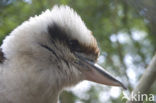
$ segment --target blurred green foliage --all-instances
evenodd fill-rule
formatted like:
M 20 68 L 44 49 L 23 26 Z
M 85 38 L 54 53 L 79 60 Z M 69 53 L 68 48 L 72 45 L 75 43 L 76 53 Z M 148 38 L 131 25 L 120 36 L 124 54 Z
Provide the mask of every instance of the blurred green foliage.
M 39 15 L 43 11 L 47 9 L 51 9 L 55 4 L 61 5 L 60 4 L 68 5 L 76 10 L 80 14 L 82 18 L 85 22 L 88 28 L 91 29 L 94 35 L 97 39 L 101 52 L 101 57 L 100 55 L 99 63 L 107 69 L 123 80 L 130 90 L 136 85 L 145 68 L 146 68 L 154 53 L 156 49 L 156 37 L 155 35 L 156 29 L 150 29 L 156 27 L 154 24 L 151 25 L 150 19 L 146 18 L 140 16 L 138 10 L 132 6 L 127 4 L 124 0 L 1 0 L 0 3 L 0 41 L 2 41 L 6 35 L 7 35 L 25 20 L 32 16 Z M 99 100 L 99 95 L 102 89 L 98 90 L 94 88 L 102 88 L 102 86 L 92 86 L 86 93 L 89 97 L 85 99 L 78 97 L 72 92 L 63 92 L 60 98 L 61 103 L 104 103 Z M 122 94 L 117 98 L 109 97 L 109 100 L 105 101 L 108 103 L 121 103 Z M 132 78 L 129 74 L 129 70 L 133 70 L 135 77 Z M 107 87 L 105 91 L 109 94 L 111 88 Z M 151 89 L 151 93 L 154 93 L 156 90 L 155 86 Z

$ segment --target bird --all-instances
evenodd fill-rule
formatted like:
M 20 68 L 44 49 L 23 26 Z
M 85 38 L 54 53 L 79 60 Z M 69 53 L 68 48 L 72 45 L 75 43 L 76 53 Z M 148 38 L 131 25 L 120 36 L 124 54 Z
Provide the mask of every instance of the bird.
M 0 103 L 57 103 L 59 98 L 60 93 L 65 89 L 63 88 L 71 87 L 84 80 L 87 80 L 106 85 L 113 86 L 117 86 L 125 88 L 124 84 L 119 81 L 102 67 L 97 64 L 97 60 L 100 54 L 100 51 L 96 40 L 91 31 L 87 28 L 85 23 L 77 13 L 77 12 L 70 7 L 66 5 L 56 5 L 51 8 L 53 9 L 48 9 L 43 12 L 39 15 L 31 17 L 13 30 L 9 35 L 5 37 L 1 46 L 0 53 Z

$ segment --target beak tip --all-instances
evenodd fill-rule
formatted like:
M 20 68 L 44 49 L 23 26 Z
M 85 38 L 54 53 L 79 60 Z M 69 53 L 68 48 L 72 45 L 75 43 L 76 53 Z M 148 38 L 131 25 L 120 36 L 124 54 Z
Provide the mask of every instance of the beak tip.
M 84 65 L 90 69 L 90 70 L 85 72 L 83 71 L 87 79 L 86 80 L 92 81 L 103 84 L 113 86 L 119 86 L 123 88 L 125 90 L 127 90 L 126 86 L 124 86 L 124 84 L 120 82 L 120 81 L 116 79 L 106 71 L 99 65 L 91 61 L 89 61 L 89 60 L 82 57 L 77 53 L 75 54 L 80 60 L 79 62 Z
M 120 82 L 120 86 L 125 90 L 129 89 L 124 85 L 124 84 Z
M 122 87 L 124 90 L 128 90 L 128 88 L 123 85 Z

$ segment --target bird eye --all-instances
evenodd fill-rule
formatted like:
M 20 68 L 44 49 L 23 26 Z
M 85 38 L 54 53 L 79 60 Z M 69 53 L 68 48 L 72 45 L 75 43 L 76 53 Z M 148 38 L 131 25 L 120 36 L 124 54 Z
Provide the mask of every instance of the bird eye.
M 79 44 L 77 40 L 70 40 L 68 44 L 69 44 L 70 49 L 73 51 L 80 51 L 80 49 Z
M 76 40 L 70 40 L 69 42 L 69 46 L 74 47 L 78 45 L 78 41 Z

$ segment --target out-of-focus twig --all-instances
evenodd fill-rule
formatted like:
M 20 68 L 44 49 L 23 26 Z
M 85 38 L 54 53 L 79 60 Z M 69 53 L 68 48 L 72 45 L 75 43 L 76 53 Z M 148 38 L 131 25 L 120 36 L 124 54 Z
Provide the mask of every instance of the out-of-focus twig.
M 156 74 L 155 76 L 156 72 L 156 53 L 155 55 L 151 61 L 149 65 L 140 79 L 138 84 L 134 90 L 133 89 L 133 94 L 137 95 L 140 94 L 138 95 L 144 94 L 148 94 L 150 90 L 150 88 L 151 88 L 153 83 L 154 83 L 156 79 Z M 136 101 L 132 100 L 132 99 L 131 97 L 130 101 L 126 102 L 129 103 L 142 103 L 139 101 L 140 102 Z

